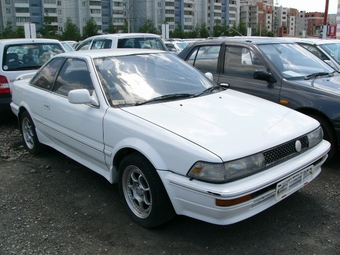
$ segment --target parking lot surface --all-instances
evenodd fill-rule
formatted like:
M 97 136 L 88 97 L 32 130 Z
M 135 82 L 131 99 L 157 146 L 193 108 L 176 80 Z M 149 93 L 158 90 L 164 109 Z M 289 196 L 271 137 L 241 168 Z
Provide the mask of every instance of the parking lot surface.
M 145 229 L 133 222 L 125 212 L 119 196 L 117 186 L 110 184 L 102 177 L 65 156 L 51 149 L 38 156 L 29 155 L 23 148 L 15 120 L 0 123 L 0 255 L 13 254 L 218 254 L 303 254 L 338 255 L 340 250 L 340 155 L 336 155 L 334 160 L 324 166 L 322 172 L 316 179 L 301 190 L 269 209 L 251 218 L 239 223 L 227 226 L 216 226 L 185 217 L 179 216 L 163 226 L 152 229 Z

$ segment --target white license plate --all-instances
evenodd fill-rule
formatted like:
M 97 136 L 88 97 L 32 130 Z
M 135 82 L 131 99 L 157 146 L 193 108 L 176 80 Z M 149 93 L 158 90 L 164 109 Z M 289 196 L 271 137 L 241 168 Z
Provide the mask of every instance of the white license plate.
M 306 168 L 295 174 L 280 182 L 276 185 L 276 200 L 280 200 L 283 199 L 309 183 L 309 181 L 314 178 L 312 178 L 313 174 L 313 166 L 309 166 L 311 167 Z

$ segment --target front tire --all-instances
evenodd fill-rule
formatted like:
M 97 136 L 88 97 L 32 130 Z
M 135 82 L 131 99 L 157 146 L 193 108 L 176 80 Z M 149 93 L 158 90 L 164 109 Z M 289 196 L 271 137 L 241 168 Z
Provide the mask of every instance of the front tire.
M 125 157 L 122 161 L 119 168 L 119 190 L 125 206 L 131 218 L 141 226 L 149 228 L 158 226 L 168 221 L 173 218 L 175 214 L 171 202 L 161 181 L 155 169 L 149 161 L 145 157 L 138 153 L 134 153 Z
M 41 153 L 43 149 L 43 145 L 39 142 L 35 129 L 35 126 L 32 120 L 32 119 L 27 111 L 26 111 L 21 114 L 20 119 L 20 124 L 19 122 L 20 127 L 20 131 L 21 133 L 24 146 L 31 154 L 37 154 Z

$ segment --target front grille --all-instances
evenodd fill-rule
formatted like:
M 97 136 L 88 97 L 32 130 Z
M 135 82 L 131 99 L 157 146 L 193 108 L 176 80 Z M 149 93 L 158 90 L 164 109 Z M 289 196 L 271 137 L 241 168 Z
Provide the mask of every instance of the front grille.
M 275 164 L 292 157 L 307 150 L 308 146 L 308 140 L 307 136 L 303 136 L 301 137 L 276 147 L 268 150 L 264 152 L 264 155 L 266 163 L 266 168 L 270 165 Z M 301 150 L 299 153 L 296 149 L 295 144 L 298 139 L 301 143 Z

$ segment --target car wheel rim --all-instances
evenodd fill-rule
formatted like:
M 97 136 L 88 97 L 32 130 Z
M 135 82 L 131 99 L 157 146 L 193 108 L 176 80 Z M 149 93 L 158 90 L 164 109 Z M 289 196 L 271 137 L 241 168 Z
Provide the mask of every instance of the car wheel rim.
M 26 118 L 24 118 L 22 124 L 22 129 L 24 141 L 27 146 L 29 149 L 33 149 L 34 147 L 34 140 L 33 138 L 34 136 L 31 122 Z
M 151 212 L 152 206 L 152 197 L 150 187 L 147 180 L 145 176 L 141 170 L 135 166 L 128 166 L 125 170 L 123 174 L 122 185 L 123 190 L 125 199 L 128 205 L 131 210 L 137 217 L 141 218 L 145 218 L 149 216 Z

